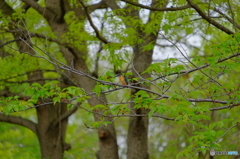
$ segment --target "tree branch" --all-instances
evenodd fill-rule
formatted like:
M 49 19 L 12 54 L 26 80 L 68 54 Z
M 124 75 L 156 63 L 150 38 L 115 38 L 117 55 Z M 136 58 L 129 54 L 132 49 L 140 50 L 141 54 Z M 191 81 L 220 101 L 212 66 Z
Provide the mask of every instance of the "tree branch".
M 187 0 L 188 4 L 195 10 L 197 11 L 200 16 L 211 24 L 224 32 L 228 34 L 234 34 L 234 32 L 233 32 L 227 28 L 217 22 L 209 17 L 195 4 L 190 0 Z
M 127 85 L 123 85 L 112 82 L 105 81 L 103 80 L 97 79 L 88 74 L 81 71 L 75 69 L 57 61 L 57 60 L 53 58 L 49 55 L 42 51 L 44 53 L 52 59 L 55 60 L 53 61 L 52 61 L 42 56 L 38 57 L 44 59 L 51 63 L 57 67 L 64 70 L 77 74 L 81 76 L 84 76 L 90 79 L 105 85 L 110 85 L 119 86 L 123 88 L 130 88 L 147 91 L 148 92 L 159 96 L 163 98 L 168 98 L 168 96 L 164 95 L 161 94 L 146 88 L 139 87 L 135 86 L 133 86 L 137 84 Z M 210 66 L 210 64 L 207 64 L 202 66 L 186 71 L 181 71 L 180 74 L 185 74 L 188 73 L 193 72 L 197 70 L 199 70 L 206 67 Z M 226 58 L 221 59 L 216 62 L 216 64 L 227 60 L 237 56 L 240 55 L 240 52 L 237 53 L 232 55 Z M 22 39 L 27 45 L 35 51 L 24 39 Z M 165 77 L 164 75 L 153 80 L 154 81 L 163 77 Z M 167 76 L 175 74 L 179 74 L 180 73 L 172 73 Z M 60 65 L 54 62 L 55 61 L 60 63 Z M 41 50 L 40 48 L 39 48 L 35 45 L 37 48 Z M 28 54 L 32 56 L 34 55 Z M 24 51 L 23 53 L 25 53 Z
M 120 0 L 125 2 L 127 3 L 141 8 L 148 9 L 152 11 L 177 11 L 186 9 L 191 8 L 190 5 L 187 4 L 187 5 L 182 6 L 178 7 L 164 8 L 159 8 L 146 6 L 138 3 L 127 0 Z
M 27 128 L 31 130 L 36 134 L 37 134 L 37 128 L 36 123 L 33 122 L 27 119 L 25 119 L 21 117 L 13 116 L 2 114 L 0 114 L 0 121 L 3 122 L 10 123 L 22 126 Z
M 197 69 L 198 69 L 198 66 L 193 63 L 193 62 L 188 59 L 186 55 L 182 52 L 178 46 L 170 40 L 163 35 L 162 35 L 165 39 L 176 47 L 176 48 L 186 60 L 190 63 Z M 213 81 L 217 84 L 217 85 L 222 86 L 218 81 L 214 79 L 210 76 L 204 72 L 200 69 L 199 70 L 199 71 Z
M 94 4 L 93 4 L 89 6 L 87 6 L 87 8 L 89 12 L 90 13 L 91 13 L 97 9 L 102 9 L 107 8 L 107 7 L 106 3 L 102 0 L 101 2 Z
M 97 114 L 103 117 L 112 117 L 110 118 L 115 117 L 148 117 L 148 114 L 128 114 L 114 115 L 105 115 L 101 113 L 99 113 L 95 111 L 91 111 L 83 107 L 79 107 L 82 109 L 90 113 Z M 170 118 L 159 115 L 152 115 L 152 117 L 156 117 L 161 118 L 167 120 L 175 120 L 174 118 Z
M 213 108 L 208 109 L 211 111 L 221 110 L 226 109 L 230 109 L 237 106 L 240 106 L 240 103 L 235 103 L 237 104 L 232 104 L 225 106 Z
M 53 16 L 53 13 L 48 10 L 48 9 L 41 6 L 35 1 L 33 0 L 23 0 L 21 1 L 35 9 L 36 11 L 42 15 L 47 19 L 53 18 L 54 14 Z
M 153 80 L 154 81 L 155 81 L 162 78 L 173 75 L 182 74 L 188 74 L 196 71 L 210 66 L 210 64 L 206 64 L 201 66 L 200 66 L 197 68 L 192 69 L 188 70 L 180 71 L 180 73 L 178 72 L 174 72 L 167 75 L 160 76 Z M 239 52 L 235 54 L 234 54 L 222 59 L 219 59 L 218 62 L 214 63 L 217 64 L 223 62 L 234 57 L 236 57 L 240 55 L 240 52 Z
M 32 0 L 22 0 L 24 3 L 30 6 L 40 13 L 41 14 L 43 14 L 45 10 L 45 8 L 39 5 L 36 1 Z
M 77 111 L 78 107 L 76 104 L 72 109 L 66 112 L 65 111 L 65 115 L 64 113 L 59 119 L 58 117 L 58 121 L 57 119 L 53 124 L 53 126 L 57 126 L 57 124 L 58 124 L 62 121 L 66 119 L 70 116 L 75 112 Z
M 230 102 L 226 101 L 211 99 L 199 99 L 187 98 L 186 100 L 190 102 L 197 102 L 195 103 L 208 102 L 213 103 L 226 104 Z M 65 119 L 69 116 L 76 111 L 77 107 L 79 107 L 80 106 L 75 106 L 75 107 L 61 117 L 61 119 L 60 119 L 54 123 L 55 125 L 60 121 L 64 120 Z M 240 106 L 240 103 L 235 103 L 237 104 L 232 104 L 228 106 L 219 107 L 215 108 L 211 108 L 209 109 L 210 111 L 226 109 L 231 108 L 236 106 Z M 20 110 L 17 112 L 24 111 L 30 109 L 35 108 L 46 105 L 53 104 L 55 103 L 51 101 L 49 102 L 40 104 L 32 106 L 22 110 Z M 121 87 L 113 89 L 106 91 L 102 91 L 101 93 L 103 94 L 113 92 L 117 90 L 123 89 L 125 87 Z M 162 97 L 158 99 L 156 98 L 155 100 L 167 99 L 171 97 L 163 94 Z M 89 93 L 82 96 L 92 96 L 96 94 L 96 92 L 93 92 Z M 73 97 L 72 99 L 68 100 L 68 103 L 75 100 L 81 96 L 76 96 L 78 97 Z M 108 104 L 126 104 L 126 102 L 122 102 L 124 103 L 105 103 Z M 67 102 L 61 101 L 61 103 L 65 103 Z M 15 112 L 10 112 L 13 113 Z M 141 88 L 140 86 L 139 88 Z
M 4 1 L 1 1 L 0 5 L 0 9 L 3 15 L 8 15 L 9 16 L 14 12 L 12 8 Z
M 215 9 L 213 10 L 217 12 L 225 18 L 231 23 L 239 29 L 240 29 L 240 25 L 238 24 L 232 19 L 221 11 L 217 8 L 213 8 Z
M 94 30 L 96 34 L 96 37 L 101 41 L 106 44 L 110 43 L 106 40 L 108 39 L 106 39 L 102 36 L 101 35 L 96 26 L 94 25 L 90 15 L 87 8 L 81 0 L 80 2 L 84 9 L 88 20 L 91 26 Z
M 11 40 L 4 43 L 0 44 L 0 47 L 4 47 L 2 46 L 7 45 L 14 42 L 21 41 L 21 39 L 20 38 L 16 38 L 18 39 Z
M 146 88 L 145 88 L 134 86 L 136 84 L 130 85 L 123 85 L 112 82 L 105 81 L 98 79 L 95 78 L 88 74 L 81 71 L 77 70 L 62 63 L 57 61 L 56 59 L 53 59 L 53 61 L 50 60 L 45 57 L 41 56 L 39 56 L 39 58 L 43 58 L 51 63 L 57 67 L 64 70 L 77 74 L 81 76 L 84 76 L 90 79 L 105 85 L 118 86 L 122 88 L 120 88 L 107 91 L 99 92 L 102 93 L 111 92 L 115 91 L 119 89 L 127 88 L 131 88 L 141 90 L 143 90 L 156 95 L 160 97 L 160 99 L 165 98 L 169 98 L 169 96 L 164 95 Z M 210 99 L 185 99 L 191 102 L 209 102 L 225 104 L 229 102 L 225 101 L 222 101 Z M 210 66 L 210 64 L 207 64 L 190 70 L 180 72 L 180 74 L 183 74 L 192 72 L 206 67 Z M 237 56 L 240 55 L 240 52 L 237 53 L 232 55 L 225 58 L 219 60 L 215 64 L 220 63 Z M 95 92 L 91 92 L 93 93 L 85 94 L 85 96 L 90 96 L 96 94 Z M 167 75 L 161 77 L 169 76 L 175 74 L 179 74 L 179 72 L 177 73 L 178 72 Z M 23 38 L 22 40 L 28 45 L 29 45 Z M 47 54 L 45 55 L 49 56 L 51 60 L 53 58 Z M 35 51 L 30 45 L 29 47 L 31 48 Z M 32 56 L 34 55 L 28 54 Z M 53 62 L 56 61 L 57 63 Z M 44 50 L 43 53 L 45 53 Z M 36 47 L 38 48 L 37 45 Z M 39 49 L 42 51 L 40 48 Z M 23 53 L 25 53 L 24 51 Z M 156 78 L 155 80 L 157 80 Z M 36 107 L 35 105 L 34 107 Z M 218 109 L 220 109 L 219 107 Z M 226 109 L 225 107 L 224 109 Z M 158 78 L 159 80 L 159 77 Z

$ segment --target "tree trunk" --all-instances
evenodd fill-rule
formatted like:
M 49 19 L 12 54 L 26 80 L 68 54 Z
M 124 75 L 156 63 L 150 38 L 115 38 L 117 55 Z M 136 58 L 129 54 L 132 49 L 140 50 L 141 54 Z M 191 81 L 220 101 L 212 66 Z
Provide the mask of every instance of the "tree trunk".
M 148 117 L 131 117 L 129 120 L 129 127 L 128 131 L 127 144 L 128 148 L 127 155 L 128 159 L 148 159 Z M 137 58 L 134 59 L 134 62 L 135 68 L 133 72 L 133 75 L 134 73 L 136 78 L 137 76 L 135 71 L 139 71 L 137 72 L 140 73 L 146 69 L 151 63 L 147 62 L 152 59 L 152 53 L 151 51 L 145 52 L 137 52 L 140 51 L 137 47 L 134 50 Z M 144 108 L 134 109 L 134 103 L 130 105 L 132 110 L 131 113 L 140 114 L 145 114 L 148 110 Z M 134 95 L 139 90 L 132 90 L 131 94 Z M 151 76 L 146 74 L 145 73 L 144 78 L 150 77 Z M 148 88 L 148 86 L 141 85 L 143 86 L 140 87 L 143 87 Z M 138 47 L 140 46 L 135 46 Z
M 148 149 L 148 117 L 142 117 L 138 116 L 140 117 L 131 117 L 129 120 L 129 127 L 128 131 L 127 144 L 128 148 L 127 155 L 128 159 L 147 159 L 149 158 Z M 144 71 L 149 67 L 152 61 L 152 58 L 153 50 L 149 50 L 145 51 L 142 50 L 142 47 L 150 43 L 155 43 L 158 36 L 151 34 L 148 39 L 141 44 L 137 45 L 134 46 L 134 55 L 133 64 L 134 66 L 132 71 L 134 76 L 135 77 L 139 77 L 139 74 L 142 78 L 146 79 L 150 77 L 150 74 L 141 74 Z M 133 114 L 144 114 L 148 113 L 148 109 L 146 109 L 146 106 L 141 108 L 135 109 L 134 107 L 134 103 L 132 103 L 131 106 L 132 111 L 130 112 Z M 131 94 L 133 95 L 139 91 L 137 90 L 132 90 Z M 143 34 L 139 29 L 139 35 L 140 33 L 141 37 L 146 37 L 146 35 L 143 36 Z M 141 83 L 141 87 L 148 88 L 150 87 L 142 84 Z
M 139 75 L 144 79 L 150 78 L 151 76 L 152 75 L 146 73 L 144 74 L 140 74 L 144 71 L 150 66 L 152 62 L 153 48 L 149 50 L 143 50 L 143 47 L 149 44 L 155 45 L 158 35 L 158 33 L 163 14 L 159 12 L 160 13 L 157 13 L 150 11 L 149 15 L 149 19 L 145 25 L 148 25 L 148 23 L 151 23 L 152 19 L 158 19 L 159 23 L 155 24 L 155 29 L 156 33 L 155 34 L 151 33 L 150 34 L 146 34 L 143 29 L 138 28 L 138 35 L 140 38 L 145 37 L 149 37 L 143 40 L 143 42 L 139 44 L 136 44 L 133 48 L 134 53 L 133 66 L 132 72 L 133 72 L 134 77 L 139 77 Z M 149 159 L 148 148 L 148 126 L 149 124 L 148 117 L 131 117 L 129 120 L 129 126 L 127 140 L 127 155 L 128 159 Z M 132 108 L 131 114 L 135 113 L 136 114 L 146 114 L 150 111 L 146 108 L 146 106 L 141 108 L 135 109 L 134 107 L 134 103 L 131 104 L 131 110 Z M 156 7 L 165 7 L 167 5 L 168 1 L 166 0 L 162 2 L 159 6 L 159 2 L 155 1 L 157 0 L 152 0 L 151 5 L 151 6 Z M 149 88 L 151 87 L 146 85 L 142 84 L 140 86 L 145 88 Z M 132 90 L 131 93 L 133 95 L 139 91 L 137 90 Z M 140 17 L 138 14 L 138 18 Z
M 129 126 L 127 142 L 128 149 L 127 154 L 128 159 L 147 159 L 149 158 L 148 153 L 148 117 L 131 117 L 129 120 Z M 139 109 L 134 109 L 134 113 L 139 114 L 143 114 L 147 111 L 143 108 Z
M 39 141 L 41 149 L 41 152 L 42 158 L 59 159 L 63 158 L 64 149 L 65 150 L 66 150 L 70 148 L 67 144 L 64 143 L 65 136 L 67 124 L 67 120 L 66 119 L 62 121 L 57 122 L 61 115 L 67 111 L 67 109 L 65 105 L 58 104 L 56 105 L 47 105 L 40 107 L 37 108 L 38 123 L 37 126 L 37 134 Z M 56 123 L 58 124 L 53 124 Z

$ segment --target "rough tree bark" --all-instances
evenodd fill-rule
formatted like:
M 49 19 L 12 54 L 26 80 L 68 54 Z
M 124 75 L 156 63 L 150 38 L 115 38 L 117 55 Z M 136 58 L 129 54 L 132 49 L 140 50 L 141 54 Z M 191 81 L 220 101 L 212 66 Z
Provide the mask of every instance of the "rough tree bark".
M 59 104 L 57 105 L 46 105 L 43 107 L 38 107 L 37 110 L 38 121 L 37 128 L 37 134 L 39 141 L 41 150 L 42 158 L 44 158 L 59 159 L 63 157 L 63 154 L 64 150 L 68 150 L 71 146 L 69 145 L 64 142 L 67 124 L 67 120 L 66 119 L 56 124 L 54 124 L 67 110 L 66 105 L 63 105 Z
M 148 153 L 148 117 L 133 117 L 129 119 L 129 124 L 127 142 L 128 149 L 127 153 L 128 159 L 147 159 L 149 158 Z M 147 51 L 143 51 L 141 48 L 149 42 L 151 42 L 155 43 L 156 39 L 156 35 L 151 35 L 148 40 L 143 43 L 139 45 L 134 46 L 134 54 L 135 58 L 133 60 L 134 68 L 132 71 L 135 77 L 138 77 L 138 74 L 141 74 L 141 76 L 145 79 L 150 77 L 150 75 L 148 74 L 144 74 L 142 75 L 141 73 L 147 69 L 151 63 L 152 59 L 152 55 L 153 51 L 151 50 Z M 134 108 L 134 104 L 135 103 L 131 104 L 131 109 L 134 110 L 130 112 L 133 114 L 144 114 L 148 112 L 149 111 L 145 108 L 140 108 L 136 109 Z M 132 90 L 131 93 L 132 95 L 136 94 L 139 90 Z M 140 87 L 149 88 L 149 86 L 143 85 Z

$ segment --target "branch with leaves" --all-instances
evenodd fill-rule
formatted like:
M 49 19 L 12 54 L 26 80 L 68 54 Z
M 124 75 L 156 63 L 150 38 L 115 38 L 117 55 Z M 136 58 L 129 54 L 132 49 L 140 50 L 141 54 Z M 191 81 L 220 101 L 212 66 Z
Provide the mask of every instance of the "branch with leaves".
M 191 1 L 193 0 L 187 0 L 188 4 L 195 10 L 196 10 L 196 11 L 200 16 L 211 24 L 224 32 L 228 34 L 234 34 L 234 32 L 225 27 L 217 22 L 211 18 L 200 9 L 196 4 Z

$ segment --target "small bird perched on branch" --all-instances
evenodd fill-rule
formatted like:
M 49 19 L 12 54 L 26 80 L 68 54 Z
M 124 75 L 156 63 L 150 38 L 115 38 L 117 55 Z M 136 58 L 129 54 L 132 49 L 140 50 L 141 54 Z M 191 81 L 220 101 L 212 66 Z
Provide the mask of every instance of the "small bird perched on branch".
M 120 73 L 119 73 L 114 77 L 119 77 L 119 79 L 123 85 L 128 85 L 129 83 L 128 79 Z

